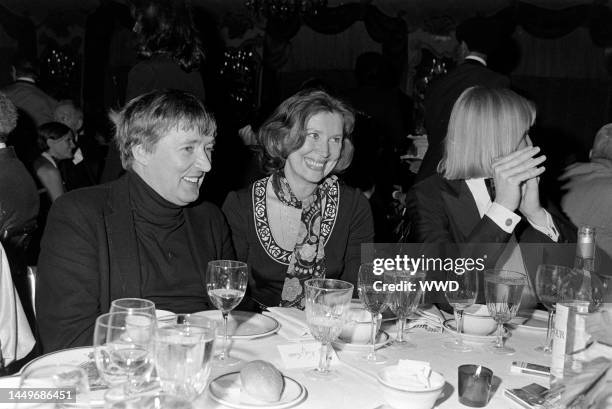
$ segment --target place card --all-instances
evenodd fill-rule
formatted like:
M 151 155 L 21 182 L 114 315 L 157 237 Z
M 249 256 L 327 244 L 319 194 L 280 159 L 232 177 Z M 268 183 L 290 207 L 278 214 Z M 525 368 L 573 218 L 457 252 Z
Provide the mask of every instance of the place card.
M 285 344 L 277 346 L 285 368 L 289 369 L 304 368 L 314 368 L 318 367 L 321 350 L 321 344 L 318 342 L 303 342 L 301 343 Z M 338 358 L 333 348 L 329 347 L 328 350 L 328 357 L 331 361 L 330 364 L 332 365 L 337 362 Z

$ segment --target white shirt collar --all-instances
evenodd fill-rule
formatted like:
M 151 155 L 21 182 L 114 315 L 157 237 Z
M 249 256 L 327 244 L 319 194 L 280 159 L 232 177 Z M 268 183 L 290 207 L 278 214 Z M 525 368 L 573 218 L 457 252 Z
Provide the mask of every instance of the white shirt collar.
M 465 57 L 465 60 L 473 60 L 479 62 L 485 66 L 486 67 L 487 65 L 486 60 L 480 57 L 475 55 L 470 54 Z
M 21 76 L 16 78 L 16 81 L 20 81 L 27 82 L 34 84 L 35 82 L 35 80 L 29 77 L 25 77 Z
M 486 213 L 489 209 L 492 203 L 491 199 L 488 192 L 486 185 L 483 178 L 473 178 L 471 179 L 466 179 L 465 181 L 476 203 L 480 217 L 482 218 Z

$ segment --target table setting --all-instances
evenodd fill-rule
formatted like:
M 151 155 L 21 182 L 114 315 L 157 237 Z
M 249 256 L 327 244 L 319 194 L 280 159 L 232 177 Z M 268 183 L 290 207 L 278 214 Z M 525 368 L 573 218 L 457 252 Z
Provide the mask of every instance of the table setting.
M 305 310 L 269 306 L 262 314 L 235 310 L 246 291 L 246 270 L 242 262 L 209 267 L 207 281 L 208 292 L 217 290 L 216 310 L 179 314 L 155 309 L 150 301 L 135 299 L 115 300 L 109 312 L 97 318 L 93 346 L 65 349 L 39 357 L 28 363 L 18 376 L 0 378 L 0 388 L 18 388 L 25 384 L 24 376 L 34 371 L 57 369 L 72 375 L 55 377 L 70 380 L 66 385 L 81 391 L 79 401 L 61 406 L 43 406 L 39 407 L 186 408 L 315 408 L 414 409 L 473 407 L 504 408 L 521 407 L 504 395 L 505 390 L 522 388 L 532 383 L 549 386 L 549 376 L 518 371 L 516 361 L 550 367 L 552 357 L 538 348 L 547 343 L 548 311 L 518 311 L 524 278 L 502 270 L 489 272 L 485 279 L 486 304 L 475 304 L 474 282 L 463 281 L 455 294 L 448 292 L 446 296 L 455 310 L 454 316 L 440 310 L 435 305 L 422 305 L 420 291 L 392 291 L 376 294 L 371 263 L 362 265 L 357 282 L 358 299 L 352 299 L 354 285 L 340 280 L 314 278 L 305 283 Z M 389 271 L 378 278 L 384 283 L 395 284 L 407 280 L 417 283 L 425 278 L 424 272 Z M 14 408 L 11 404 L 0 403 L 0 408 Z

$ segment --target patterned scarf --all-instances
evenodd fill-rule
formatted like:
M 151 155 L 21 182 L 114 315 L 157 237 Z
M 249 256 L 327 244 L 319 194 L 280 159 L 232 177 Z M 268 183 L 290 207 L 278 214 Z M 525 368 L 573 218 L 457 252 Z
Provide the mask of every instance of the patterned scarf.
M 280 306 L 304 309 L 304 281 L 313 278 L 324 278 L 326 271 L 324 245 L 320 240 L 320 229 L 323 209 L 325 208 L 326 194 L 328 190 L 337 180 L 336 176 L 327 177 L 315 190 L 312 195 L 302 201 L 298 200 L 292 191 L 289 184 L 282 171 L 272 174 L 271 185 L 275 194 L 284 205 L 293 207 L 302 210 L 297 239 L 286 274 L 281 296 Z

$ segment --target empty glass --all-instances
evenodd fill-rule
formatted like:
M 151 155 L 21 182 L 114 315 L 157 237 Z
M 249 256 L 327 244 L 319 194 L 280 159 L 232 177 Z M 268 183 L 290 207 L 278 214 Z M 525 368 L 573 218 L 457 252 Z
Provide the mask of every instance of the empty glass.
M 487 270 L 485 273 L 485 294 L 486 302 L 490 315 L 497 322 L 496 344 L 488 349 L 497 354 L 508 355 L 513 354 L 515 350 L 504 345 L 503 338 L 503 324 L 508 322 L 515 317 L 520 305 L 523 291 L 528 282 L 527 276 L 523 273 L 506 270 Z
M 354 286 L 350 283 L 340 280 L 316 278 L 304 282 L 305 294 L 305 309 L 307 322 L 313 337 L 321 343 L 321 349 L 319 363 L 317 368 L 308 372 L 307 376 L 314 379 L 331 379 L 337 376 L 329 368 L 328 350 L 330 343 L 338 337 L 347 319 Z
M 172 316 L 164 317 L 159 320 L 157 332 L 155 336 L 155 357 L 156 369 L 162 390 L 167 393 L 183 397 L 189 400 L 195 400 L 206 388 L 211 369 L 211 363 L 216 333 L 216 322 L 201 316 L 186 314 L 177 314 Z
M 461 274 L 457 274 L 452 271 L 448 271 L 446 277 L 446 281 L 447 289 L 444 293 L 449 304 L 453 307 L 457 336 L 454 341 L 442 343 L 445 348 L 458 352 L 467 352 L 472 350 L 473 348 L 463 343 L 462 332 L 463 334 L 463 314 L 465 309 L 471 306 L 475 303 L 478 293 L 478 273 L 475 271 L 468 271 Z M 456 285 L 450 285 L 454 282 Z
M 394 344 L 406 348 L 416 347 L 415 345 L 407 341 L 404 336 L 406 319 L 416 310 L 421 300 L 422 290 L 420 282 L 425 279 L 425 272 L 420 271 L 413 273 L 403 270 L 401 271 L 391 271 L 384 274 L 390 275 L 391 281 L 395 286 L 394 291 L 391 292 L 390 299 L 390 303 L 391 309 L 397 318 L 397 335 Z
M 125 312 L 132 313 L 147 314 L 156 317 L 156 308 L 154 302 L 145 299 L 135 298 L 120 298 L 112 301 L 111 306 L 109 312 Z
M 370 350 L 365 359 L 373 363 L 382 363 L 386 362 L 386 356 L 376 354 L 376 339 L 379 316 L 385 310 L 389 304 L 391 295 L 387 287 L 382 284 L 390 284 L 391 275 L 385 274 L 374 274 L 373 263 L 365 263 L 360 266 L 358 274 L 358 288 L 359 298 L 371 315 L 371 325 Z
M 224 321 L 224 341 L 222 350 L 215 358 L 217 364 L 226 365 L 234 365 L 242 361 L 229 356 L 228 343 L 227 321 L 229 312 L 235 308 L 240 302 L 244 296 L 246 290 L 248 279 L 248 268 L 246 263 L 232 260 L 215 260 L 209 262 L 207 267 L 206 280 L 207 292 L 210 299 L 217 309 L 221 310 Z
M 538 267 L 536 275 L 536 294 L 539 300 L 549 312 L 546 340 L 544 344 L 535 348 L 536 351 L 548 353 L 552 353 L 552 337 L 556 304 L 559 300 L 559 296 L 563 282 L 570 275 L 572 270 L 568 267 L 548 264 L 543 264 Z

